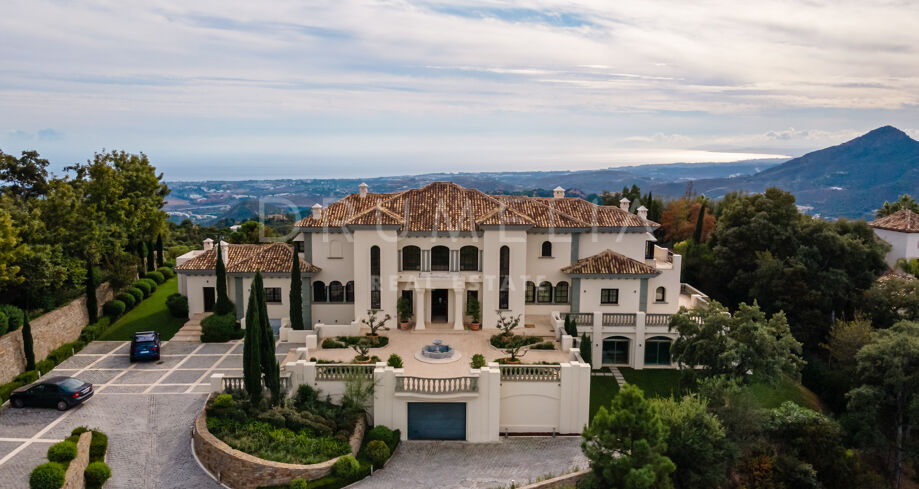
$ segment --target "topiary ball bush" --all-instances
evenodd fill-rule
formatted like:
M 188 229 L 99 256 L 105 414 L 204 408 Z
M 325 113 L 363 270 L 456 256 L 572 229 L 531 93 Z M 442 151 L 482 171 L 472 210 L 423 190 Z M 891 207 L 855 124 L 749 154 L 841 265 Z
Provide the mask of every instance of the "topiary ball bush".
M 101 487 L 111 476 L 111 471 L 108 465 L 104 462 L 100 461 L 96 461 L 89 464 L 84 471 L 84 475 L 86 482 L 88 488 L 94 488 Z
M 70 441 L 63 441 L 58 443 L 57 443 L 48 448 L 47 455 L 48 460 L 52 462 L 66 463 L 77 457 L 77 445 Z
M 164 266 L 157 268 L 157 272 L 162 274 L 166 279 L 170 279 L 174 277 L 175 273 L 173 269 L 169 267 L 165 266 Z
M 126 308 L 126 304 L 119 300 L 112 300 L 107 302 L 103 306 L 103 313 L 107 316 L 112 318 L 116 318 L 120 316 L 125 312 Z
M 135 286 L 133 286 L 126 289 L 125 292 L 133 296 L 135 300 L 135 305 L 140 303 L 144 297 L 144 292 L 140 289 Z
M 166 298 L 166 304 L 167 308 L 172 316 L 178 318 L 187 318 L 189 314 L 188 298 L 178 293 L 175 293 Z
M 133 287 L 140 290 L 144 297 L 148 297 L 151 293 L 151 288 L 149 282 L 140 280 L 133 284 Z
M 403 362 L 401 358 L 398 354 L 392 353 L 388 359 L 387 365 L 396 368 L 403 368 Z
M 308 489 L 308 485 L 307 481 L 303 479 L 298 478 L 290 481 L 289 485 L 289 489 Z
M 366 435 L 366 439 L 368 440 L 368 444 L 373 441 L 382 441 L 389 447 L 390 451 L 394 450 L 399 441 L 399 436 L 398 431 L 394 431 L 383 425 L 375 425 Z
M 360 467 L 358 462 L 352 455 L 346 455 L 339 458 L 333 465 L 332 470 L 333 474 L 344 480 L 350 481 L 357 477 Z
M 64 466 L 59 463 L 53 462 L 49 462 L 35 467 L 30 475 L 29 482 L 30 489 L 59 489 L 64 485 L 66 472 Z
M 137 281 L 139 282 L 143 282 L 148 284 L 149 285 L 151 294 L 157 290 L 157 283 L 153 280 L 149 278 L 143 278 Z
M 212 314 L 201 321 L 202 330 L 201 339 L 202 342 L 225 342 L 234 339 L 243 338 L 244 332 L 239 326 L 234 313 L 230 313 L 223 315 Z
M 144 274 L 143 278 L 152 280 L 158 284 L 164 283 L 166 279 L 162 273 L 154 271 Z
M 381 468 L 385 462 L 390 457 L 391 453 L 388 444 L 381 440 L 375 440 L 368 443 L 365 449 L 366 454 L 376 468 Z
M 137 302 L 134 296 L 126 292 L 122 292 L 118 294 L 114 298 L 124 303 L 127 309 L 132 309 Z
M 90 460 L 94 461 L 103 459 L 107 450 L 107 445 L 108 441 L 107 437 L 104 433 L 94 430 L 90 444 Z

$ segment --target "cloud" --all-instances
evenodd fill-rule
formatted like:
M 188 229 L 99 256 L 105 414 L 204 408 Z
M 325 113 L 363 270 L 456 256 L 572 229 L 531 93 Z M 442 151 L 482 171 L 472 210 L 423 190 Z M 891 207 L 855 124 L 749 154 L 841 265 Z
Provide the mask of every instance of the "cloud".
M 38 131 L 37 136 L 40 141 L 60 141 L 63 137 L 63 133 L 50 128 L 46 128 Z

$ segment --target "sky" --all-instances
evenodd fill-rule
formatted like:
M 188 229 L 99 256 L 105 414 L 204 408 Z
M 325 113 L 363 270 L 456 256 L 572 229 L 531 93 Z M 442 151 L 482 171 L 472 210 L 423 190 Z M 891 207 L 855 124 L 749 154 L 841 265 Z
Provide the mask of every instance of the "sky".
M 566 0 L 396 0 L 264 1 L 220 0 L 123 2 L 115 0 L 4 0 L 0 5 L 0 151 L 13 154 L 32 148 L 50 160 L 55 171 L 107 149 L 146 153 L 168 180 L 277 178 L 362 177 L 448 171 L 571 170 L 649 163 L 729 161 L 762 157 L 789 157 L 836 144 L 888 123 L 919 139 L 919 1 L 825 0 L 740 2 L 725 0 L 676 1 Z

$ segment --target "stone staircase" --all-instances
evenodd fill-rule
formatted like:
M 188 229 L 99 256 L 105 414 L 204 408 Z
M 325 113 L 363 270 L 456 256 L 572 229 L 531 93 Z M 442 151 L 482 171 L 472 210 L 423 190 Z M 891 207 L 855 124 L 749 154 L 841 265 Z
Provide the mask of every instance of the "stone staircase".
M 202 328 L 200 322 L 209 314 L 205 313 L 199 313 L 192 316 L 172 338 L 170 341 L 175 342 L 200 342 L 200 336 L 202 332 Z

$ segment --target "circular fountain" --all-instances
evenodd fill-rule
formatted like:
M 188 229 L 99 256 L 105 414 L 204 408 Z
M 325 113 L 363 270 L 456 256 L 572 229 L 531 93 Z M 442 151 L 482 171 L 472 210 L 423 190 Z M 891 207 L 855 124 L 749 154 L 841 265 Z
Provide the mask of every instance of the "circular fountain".
M 450 363 L 458 360 L 462 356 L 452 347 L 445 344 L 439 339 L 434 339 L 430 345 L 423 346 L 422 349 L 415 354 L 416 359 L 426 363 Z

